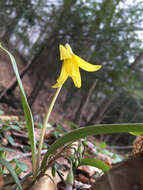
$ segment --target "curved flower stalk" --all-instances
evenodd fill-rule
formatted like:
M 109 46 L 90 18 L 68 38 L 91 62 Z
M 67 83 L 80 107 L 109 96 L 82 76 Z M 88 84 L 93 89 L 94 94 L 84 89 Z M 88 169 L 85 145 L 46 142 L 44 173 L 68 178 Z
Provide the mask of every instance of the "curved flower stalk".
M 59 46 L 60 54 L 60 60 L 63 60 L 63 63 L 60 75 L 57 80 L 57 83 L 52 87 L 54 88 L 58 88 L 64 84 L 68 77 L 71 77 L 76 87 L 79 88 L 81 87 L 81 78 L 79 68 L 83 69 L 83 70 L 91 72 L 99 70 L 101 67 L 101 65 L 93 65 L 87 62 L 78 56 L 74 54 L 69 44 L 66 44 L 65 47 L 62 45 Z

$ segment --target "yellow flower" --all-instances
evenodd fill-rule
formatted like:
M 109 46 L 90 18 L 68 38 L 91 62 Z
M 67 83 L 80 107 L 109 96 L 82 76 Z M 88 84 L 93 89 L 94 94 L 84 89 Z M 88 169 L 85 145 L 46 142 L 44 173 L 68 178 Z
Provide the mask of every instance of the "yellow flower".
M 60 54 L 60 60 L 64 60 L 63 61 L 62 67 L 60 75 L 57 80 L 57 83 L 52 87 L 54 88 L 58 88 L 62 86 L 69 76 L 70 77 L 71 77 L 76 87 L 79 88 L 81 87 L 81 78 L 80 74 L 79 67 L 82 68 L 82 69 L 90 72 L 99 70 L 101 67 L 101 65 L 93 65 L 85 61 L 81 58 L 73 53 L 73 52 L 69 44 L 66 44 L 65 47 L 62 45 L 59 46 Z

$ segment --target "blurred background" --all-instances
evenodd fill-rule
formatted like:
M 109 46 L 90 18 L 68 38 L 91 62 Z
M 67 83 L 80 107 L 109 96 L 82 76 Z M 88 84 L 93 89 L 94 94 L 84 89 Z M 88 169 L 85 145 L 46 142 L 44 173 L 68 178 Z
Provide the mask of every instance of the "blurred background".
M 59 44 L 69 43 L 76 54 L 93 64 L 97 64 L 102 65 L 102 69 L 96 72 L 90 73 L 81 70 L 82 82 L 82 88 L 78 89 L 75 87 L 71 79 L 67 80 L 58 99 L 51 119 L 61 123 L 63 119 L 67 119 L 81 126 L 84 126 L 103 123 L 138 123 L 143 122 L 143 26 L 143 1 L 139 0 L 134 1 L 120 0 L 19 0 L 1 0 L 0 5 L 0 42 L 13 53 L 17 61 L 28 99 L 33 111 L 35 119 L 39 120 L 44 114 L 47 109 L 55 91 L 51 87 L 56 81 L 61 69 L 62 64 L 59 59 Z M 0 105 L 7 113 L 18 114 L 20 108 L 19 95 L 16 86 L 14 75 L 8 57 L 0 50 Z M 117 137 L 115 141 L 120 141 L 124 137 L 124 144 L 128 144 L 131 135 L 123 135 Z M 105 139 L 111 141 L 111 137 Z

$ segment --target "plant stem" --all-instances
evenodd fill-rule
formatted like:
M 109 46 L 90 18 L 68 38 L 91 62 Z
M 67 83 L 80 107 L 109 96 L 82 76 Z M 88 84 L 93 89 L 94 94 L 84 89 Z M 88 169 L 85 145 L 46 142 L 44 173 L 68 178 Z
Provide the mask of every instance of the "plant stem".
M 36 176 L 38 173 L 40 163 L 40 159 L 42 147 L 44 139 L 44 137 L 48 121 L 53 108 L 57 98 L 62 87 L 62 86 L 58 88 L 57 89 L 57 90 L 53 98 L 49 108 L 46 115 L 43 125 L 40 136 L 40 140 L 39 143 L 37 156 L 36 169 Z

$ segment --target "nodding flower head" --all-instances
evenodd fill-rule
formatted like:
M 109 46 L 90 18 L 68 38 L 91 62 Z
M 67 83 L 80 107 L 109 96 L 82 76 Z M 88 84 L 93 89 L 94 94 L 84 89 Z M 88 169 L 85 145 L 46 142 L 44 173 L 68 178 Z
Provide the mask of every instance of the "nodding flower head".
M 61 72 L 59 78 L 58 76 L 57 83 L 53 86 L 51 87 L 56 88 L 58 88 L 62 86 L 64 84 L 68 77 L 71 77 L 76 87 L 79 88 L 81 87 L 81 77 L 79 69 L 80 68 L 86 71 L 91 72 L 99 70 L 101 67 L 101 65 L 94 65 L 87 62 L 78 56 L 74 54 L 69 44 L 64 45 L 66 46 L 60 45 L 59 44 L 60 56 L 60 60 L 62 60 L 63 61 L 62 66 Z

